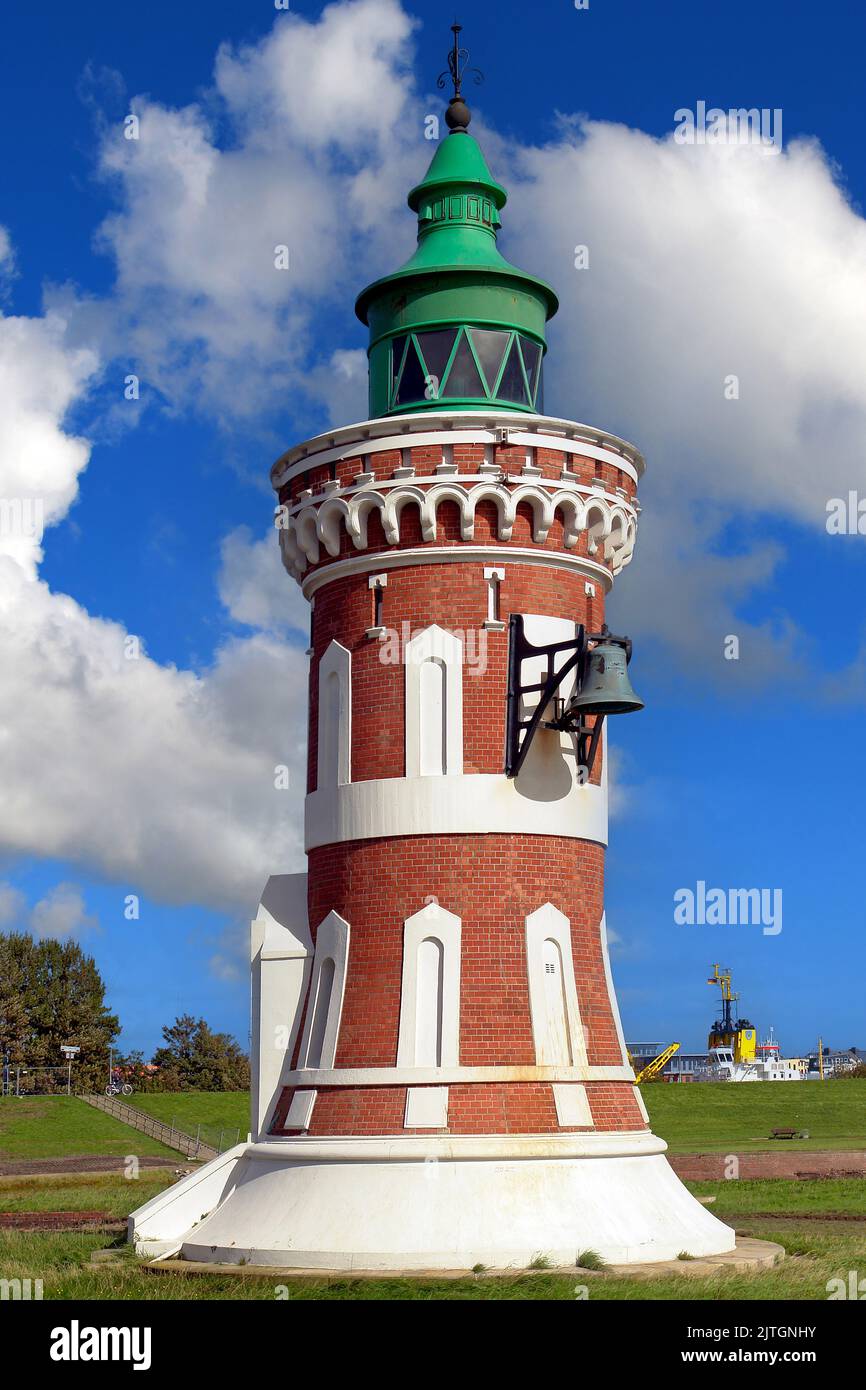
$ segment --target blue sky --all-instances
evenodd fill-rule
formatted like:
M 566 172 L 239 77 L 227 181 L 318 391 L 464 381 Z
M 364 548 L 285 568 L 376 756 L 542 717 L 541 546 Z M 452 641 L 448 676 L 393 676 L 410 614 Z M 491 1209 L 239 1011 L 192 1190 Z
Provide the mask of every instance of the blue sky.
M 244 930 L 265 873 L 299 867 L 299 792 L 274 793 L 268 771 L 280 759 L 300 770 L 305 662 L 302 606 L 268 547 L 269 462 L 294 440 L 361 414 L 364 334 L 351 313 L 354 293 L 410 250 L 414 223 L 402 200 L 431 157 L 422 116 L 438 110 L 451 11 L 372 0 L 338 6 L 151 3 L 143 13 L 96 2 L 76 8 L 51 1 L 3 9 L 0 97 L 2 268 L 0 390 L 16 408 L 0 444 L 3 496 L 13 495 L 23 467 L 44 471 L 50 512 L 41 555 L 16 553 L 0 575 L 10 588 L 0 706 L 6 794 L 0 816 L 0 922 L 72 930 L 100 962 L 128 1046 L 154 1047 L 161 1025 L 186 1010 L 248 1038 Z M 614 966 L 627 1035 L 700 1047 L 716 1001 L 704 981 L 714 960 L 731 966 L 748 1016 L 794 1051 L 825 1041 L 866 1046 L 859 980 L 863 976 L 864 590 L 866 537 L 827 535 L 826 500 L 866 486 L 866 251 L 862 81 L 865 18 L 846 4 L 729 5 L 717 13 L 623 3 L 511 5 L 465 3 L 465 39 L 487 80 L 469 93 L 493 171 L 511 190 L 500 243 L 506 255 L 555 284 L 564 305 L 551 330 L 547 409 L 624 434 L 648 453 L 637 556 L 618 581 L 610 619 L 635 638 L 633 677 L 648 709 L 614 726 L 616 781 L 606 908 L 617 942 Z M 781 109 L 782 154 L 674 150 L 670 140 L 676 110 L 706 105 Z M 781 889 L 784 929 L 675 925 L 672 894 L 703 879 L 710 886 Z M 286 239 L 295 271 L 278 285 L 257 249 Z M 117 656 L 123 633 L 140 635 L 145 654 L 134 669 Z M 138 148 L 119 134 L 130 109 L 142 117 Z M 590 269 L 580 277 L 570 258 L 576 243 L 590 245 Z M 141 377 L 140 401 L 122 398 L 127 373 Z M 740 400 L 722 400 L 727 372 L 740 377 Z M 741 636 L 739 662 L 721 656 L 728 633 Z M 142 899 L 138 920 L 123 917 L 129 893 Z

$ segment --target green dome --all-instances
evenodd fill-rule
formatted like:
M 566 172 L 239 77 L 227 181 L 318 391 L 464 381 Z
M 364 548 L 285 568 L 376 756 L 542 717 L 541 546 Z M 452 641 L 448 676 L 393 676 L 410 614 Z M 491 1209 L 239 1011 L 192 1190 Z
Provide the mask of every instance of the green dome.
M 541 411 L 542 358 L 546 350 L 545 325 L 559 305 L 549 285 L 509 264 L 495 243 L 507 192 L 491 175 L 479 145 L 465 129 L 455 129 L 439 143 L 424 179 L 409 192 L 408 203 L 418 217 L 418 246 L 403 267 L 368 286 L 357 298 L 356 314 L 369 328 L 370 417 L 455 406 L 483 409 L 492 405 L 528 412 Z

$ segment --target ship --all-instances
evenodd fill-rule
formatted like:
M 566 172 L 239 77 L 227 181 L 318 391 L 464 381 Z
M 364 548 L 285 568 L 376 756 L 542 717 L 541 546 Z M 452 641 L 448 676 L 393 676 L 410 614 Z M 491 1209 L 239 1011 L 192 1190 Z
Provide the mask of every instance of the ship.
M 732 991 L 730 969 L 716 964 L 707 983 L 720 988 L 722 1006 L 720 1015 L 711 1026 L 708 1038 L 708 1063 L 694 1072 L 693 1080 L 706 1082 L 799 1081 L 804 1079 L 808 1070 L 808 1058 L 786 1058 L 781 1055 L 781 1047 L 771 1027 L 768 1037 L 759 1043 L 755 1026 L 747 1019 L 741 1018 L 735 1008 L 739 995 Z

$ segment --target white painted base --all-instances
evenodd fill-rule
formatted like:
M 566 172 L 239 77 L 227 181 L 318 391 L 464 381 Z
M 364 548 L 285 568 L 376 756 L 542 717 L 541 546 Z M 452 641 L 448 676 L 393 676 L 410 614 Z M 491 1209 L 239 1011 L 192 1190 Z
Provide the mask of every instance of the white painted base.
M 411 1136 L 353 1139 L 294 1138 L 239 1146 L 130 1215 L 130 1235 L 142 1254 L 165 1255 L 181 1250 L 189 1260 L 335 1270 L 469 1268 L 479 1262 L 492 1268 L 523 1268 L 541 1254 L 556 1266 L 573 1267 L 580 1252 L 591 1249 L 613 1264 L 644 1263 L 675 1259 L 683 1250 L 696 1257 L 734 1250 L 735 1234 L 692 1197 L 664 1159 L 665 1144 L 648 1133 L 529 1136 Z

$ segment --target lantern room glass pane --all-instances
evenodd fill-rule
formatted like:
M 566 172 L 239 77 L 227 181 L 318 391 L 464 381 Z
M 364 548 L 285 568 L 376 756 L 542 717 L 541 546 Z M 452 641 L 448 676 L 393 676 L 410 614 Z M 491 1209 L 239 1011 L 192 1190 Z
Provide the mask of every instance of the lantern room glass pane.
M 489 396 L 493 396 L 496 381 L 509 340 L 508 332 L 474 328 L 470 329 L 473 346 L 487 382 Z
M 391 388 L 392 396 L 395 387 L 402 360 L 404 347 L 406 340 L 406 335 L 400 335 L 392 340 L 391 351 Z
M 516 337 L 512 343 L 500 383 L 496 393 L 497 398 L 523 405 L 529 405 L 518 349 Z
M 440 394 L 441 384 L 456 335 L 457 329 L 432 330 L 422 334 L 418 334 L 417 338 L 429 376 L 436 379 L 430 384 L 436 388 L 432 394 L 434 398 Z
M 419 358 L 413 341 L 410 339 L 408 350 L 396 397 L 395 404 L 400 405 L 417 402 L 424 399 L 427 384 L 425 371 Z
M 484 398 L 487 394 L 466 336 L 462 334 L 445 383 L 444 389 L 440 394 L 450 398 Z
M 541 345 L 528 338 L 520 335 L 520 344 L 532 401 L 536 399 L 539 372 L 541 363 L 542 353 Z

